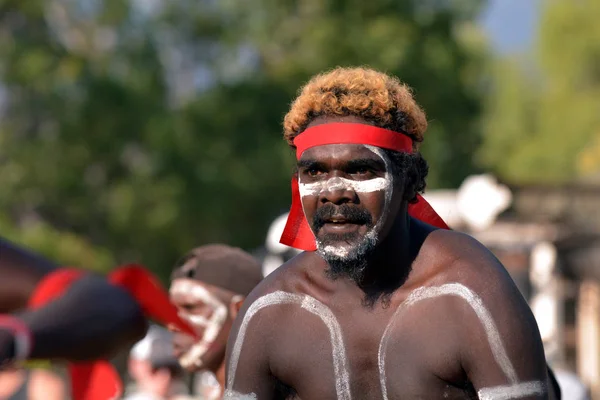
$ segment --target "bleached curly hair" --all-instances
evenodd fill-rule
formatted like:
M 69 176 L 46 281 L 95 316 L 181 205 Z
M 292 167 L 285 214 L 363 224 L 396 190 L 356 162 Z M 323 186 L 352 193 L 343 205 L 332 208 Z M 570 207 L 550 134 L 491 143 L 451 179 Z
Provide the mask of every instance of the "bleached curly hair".
M 409 87 L 396 78 L 369 68 L 360 67 L 348 68 L 339 67 L 327 72 L 314 76 L 301 90 L 284 119 L 284 137 L 293 148 L 293 139 L 304 130 L 316 118 L 322 116 L 354 116 L 359 117 L 380 127 L 408 135 L 412 138 L 414 150 L 417 150 L 427 127 L 427 120 L 424 112 L 416 102 Z

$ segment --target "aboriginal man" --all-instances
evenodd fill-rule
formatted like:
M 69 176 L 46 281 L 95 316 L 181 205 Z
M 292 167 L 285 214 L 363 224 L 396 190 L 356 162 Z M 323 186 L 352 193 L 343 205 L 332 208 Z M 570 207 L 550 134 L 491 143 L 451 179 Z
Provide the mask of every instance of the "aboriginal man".
M 222 397 L 225 380 L 225 352 L 227 340 L 234 320 L 244 299 L 262 279 L 262 267 L 253 256 L 241 249 L 223 244 L 209 244 L 193 249 L 178 263 L 173 271 L 170 289 L 171 301 L 179 308 L 179 315 L 195 329 L 199 339 L 195 340 L 188 335 L 176 332 L 174 339 L 175 351 L 181 366 L 191 372 L 203 372 L 204 380 L 210 382 L 208 372 L 213 373 L 214 386 L 199 382 L 202 398 L 210 399 Z
M 269 275 L 248 297 L 236 319 L 228 345 L 226 398 L 233 399 L 417 399 L 548 399 L 551 392 L 544 352 L 534 317 L 507 272 L 489 250 L 468 235 L 451 231 L 419 195 L 424 189 L 428 166 L 418 151 L 427 126 L 425 114 L 416 103 L 408 87 L 392 77 L 366 68 L 339 68 L 309 80 L 284 119 L 284 136 L 297 155 L 297 171 L 292 181 L 292 208 L 281 242 L 305 251 Z

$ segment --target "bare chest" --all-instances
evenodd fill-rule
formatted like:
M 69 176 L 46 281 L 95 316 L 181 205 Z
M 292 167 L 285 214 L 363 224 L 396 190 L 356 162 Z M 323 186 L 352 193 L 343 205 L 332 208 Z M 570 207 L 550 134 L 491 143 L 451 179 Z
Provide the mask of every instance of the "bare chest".
M 286 307 L 285 319 L 276 329 L 271 350 L 271 371 L 299 399 L 337 399 L 341 400 L 360 399 L 464 399 L 475 398 L 464 378 L 457 357 L 452 356 L 456 352 L 457 339 L 450 333 L 456 323 L 450 315 L 451 304 L 432 297 L 417 299 L 409 297 L 387 307 L 366 308 L 334 303 L 325 304 L 310 296 L 278 292 L 262 299 L 263 307 Z

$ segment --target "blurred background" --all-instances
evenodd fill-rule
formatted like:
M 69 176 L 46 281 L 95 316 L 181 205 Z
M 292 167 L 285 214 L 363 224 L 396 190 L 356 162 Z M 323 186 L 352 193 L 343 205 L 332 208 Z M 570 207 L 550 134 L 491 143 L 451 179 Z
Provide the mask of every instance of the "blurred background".
M 397 76 L 414 88 L 417 100 L 426 109 L 430 124 L 422 150 L 431 167 L 426 196 L 453 228 L 469 232 L 491 248 L 509 270 L 536 314 L 549 359 L 555 369 L 576 374 L 600 400 L 600 115 L 600 0 L 300 0 L 103 0 L 0 1 L 0 234 L 60 262 L 103 272 L 127 261 L 141 261 L 167 282 L 172 266 L 185 251 L 204 243 L 223 242 L 243 248 L 272 263 L 285 257 L 265 240 L 271 224 L 289 208 L 293 155 L 282 139 L 281 121 L 299 87 L 314 74 L 337 66 L 367 65 Z

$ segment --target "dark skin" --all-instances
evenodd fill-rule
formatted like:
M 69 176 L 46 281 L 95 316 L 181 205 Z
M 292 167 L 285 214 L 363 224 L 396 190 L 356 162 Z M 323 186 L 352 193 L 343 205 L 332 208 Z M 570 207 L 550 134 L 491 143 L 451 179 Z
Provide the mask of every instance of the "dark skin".
M 378 350 L 384 332 L 395 312 L 415 289 L 450 284 L 463 285 L 479 296 L 497 326 L 503 346 L 520 382 L 540 382 L 548 386 L 547 369 L 542 344 L 534 317 L 505 269 L 485 247 L 469 236 L 456 232 L 437 229 L 407 216 L 407 201 L 414 193 L 406 193 L 401 177 L 394 177 L 391 199 L 382 191 L 359 193 L 350 189 L 327 190 L 303 198 L 304 211 L 310 224 L 320 208 L 347 204 L 367 211 L 374 221 L 382 221 L 376 228 L 379 238 L 374 251 L 368 255 L 366 271 L 358 276 L 341 275 L 332 280 L 329 265 L 319 252 L 304 252 L 268 276 L 248 297 L 233 327 L 227 357 L 230 369 L 231 350 L 244 316 L 251 304 L 266 294 L 281 291 L 314 298 L 330 309 L 341 326 L 353 399 L 383 399 L 378 362 Z M 468 302 L 457 296 L 445 296 L 424 300 L 409 307 L 399 314 L 389 337 L 384 378 L 388 399 L 476 399 L 478 390 L 510 384 L 509 380 L 493 356 L 490 342 L 481 321 Z M 254 393 L 259 400 L 295 398 L 310 399 L 337 399 L 330 333 L 321 320 L 296 305 L 277 305 L 262 309 L 248 325 L 232 389 L 241 394 Z M 378 156 L 362 146 L 346 144 L 315 147 L 305 151 L 300 160 L 298 173 L 301 184 L 339 176 L 347 179 L 364 180 L 385 176 L 386 170 L 377 165 Z M 316 231 L 316 238 L 331 246 L 356 246 L 369 230 L 369 226 L 331 221 Z M 373 167 L 357 170 L 353 166 L 353 160 L 373 158 Z M 553 398 L 545 394 L 517 397 L 528 400 Z M 339 122 L 337 118 L 318 118 L 313 124 Z M 342 122 L 366 122 L 356 118 L 344 118 Z M 336 240 L 336 232 L 344 235 L 344 240 Z
M 34 311 L 25 311 L 28 300 L 42 278 L 58 268 L 56 264 L 0 238 L 0 309 L 2 313 L 15 313 L 30 329 L 34 337 L 34 346 L 30 359 L 87 360 L 109 357 L 120 349 L 134 343 L 145 335 L 147 325 L 143 313 L 135 300 L 123 289 L 109 283 L 102 277 L 89 274 L 73 284 L 62 297 Z M 14 354 L 14 338 L 10 331 L 0 328 L 0 364 L 11 361 Z

